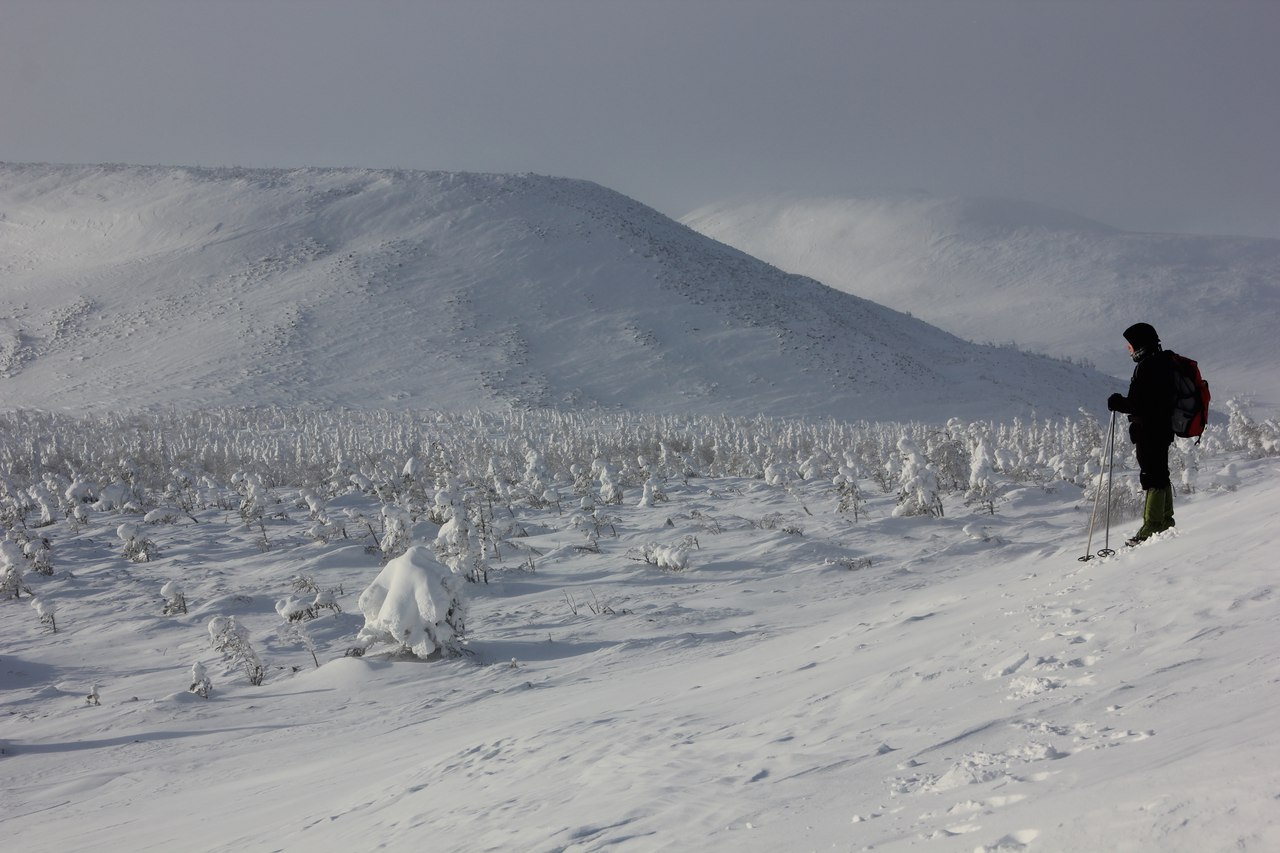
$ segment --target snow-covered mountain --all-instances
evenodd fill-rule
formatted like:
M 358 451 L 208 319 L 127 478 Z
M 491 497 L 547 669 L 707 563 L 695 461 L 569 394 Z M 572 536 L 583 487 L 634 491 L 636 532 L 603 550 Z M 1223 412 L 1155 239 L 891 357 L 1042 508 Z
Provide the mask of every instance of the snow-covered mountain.
M 972 341 L 1016 342 L 1022 348 L 1089 362 L 1114 375 L 1126 377 L 1131 369 L 1120 334 L 1139 319 L 1154 324 L 1169 347 L 1199 360 L 1218 400 L 1231 395 L 1252 396 L 1259 407 L 1280 408 L 1280 351 L 1275 330 L 1280 313 L 1280 240 L 1130 233 L 1061 211 L 1015 201 L 884 194 L 837 197 L 776 196 L 730 201 L 705 207 L 682 219 L 690 227 L 785 269 L 915 316 Z
M 368 408 L 620 407 L 648 411 L 934 419 L 1068 413 L 1099 401 L 1118 385 L 1092 370 L 1002 347 L 973 345 L 916 319 L 767 265 L 595 184 L 548 177 L 355 170 L 215 170 L 155 167 L 0 165 L 0 397 L 5 407 L 90 410 L 172 404 L 209 406 L 270 403 Z

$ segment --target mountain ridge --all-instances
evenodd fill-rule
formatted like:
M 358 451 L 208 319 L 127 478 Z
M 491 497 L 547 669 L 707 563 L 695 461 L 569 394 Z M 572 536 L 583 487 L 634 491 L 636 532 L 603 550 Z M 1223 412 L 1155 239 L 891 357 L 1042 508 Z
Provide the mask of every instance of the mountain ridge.
M 76 409 L 273 403 L 364 408 L 618 407 L 647 411 L 922 419 L 1067 413 L 1105 397 L 1108 380 L 1083 368 L 999 347 L 972 345 L 908 316 L 788 273 L 708 238 L 620 194 L 589 182 L 544 176 L 317 168 L 286 170 L 0 164 L 0 267 L 13 310 L 0 318 L 0 390 L 8 406 Z
M 1122 379 L 1131 370 L 1120 333 L 1134 321 L 1151 322 L 1160 332 L 1166 346 L 1199 360 L 1219 399 L 1246 395 L 1261 407 L 1280 410 L 1280 353 L 1274 344 L 1274 318 L 1280 315 L 1280 240 L 1126 232 L 1062 211 L 1017 201 L 936 197 L 921 193 L 837 196 L 773 195 L 711 204 L 682 218 L 684 223 L 791 272 L 811 276 L 835 288 L 911 314 L 973 341 L 1009 341 L 1023 348 L 1097 364 L 1101 370 Z

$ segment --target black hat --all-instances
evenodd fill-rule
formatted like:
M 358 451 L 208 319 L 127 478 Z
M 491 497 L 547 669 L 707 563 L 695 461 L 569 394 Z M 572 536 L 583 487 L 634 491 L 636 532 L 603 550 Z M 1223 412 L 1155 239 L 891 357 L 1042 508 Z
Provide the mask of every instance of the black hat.
M 1159 337 L 1154 327 L 1146 323 L 1136 323 L 1125 330 L 1123 336 L 1137 351 L 1146 347 L 1159 345 Z

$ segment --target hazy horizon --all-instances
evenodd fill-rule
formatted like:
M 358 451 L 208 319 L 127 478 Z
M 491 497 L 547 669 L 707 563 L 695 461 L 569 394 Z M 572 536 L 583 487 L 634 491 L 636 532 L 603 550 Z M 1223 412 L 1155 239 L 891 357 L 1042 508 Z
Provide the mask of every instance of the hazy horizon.
M 879 189 L 1016 198 L 1056 206 L 1126 229 L 1280 237 L 1280 108 L 1270 90 L 1280 75 L 1280 5 L 1257 3 L 1093 2 L 1030 4 L 993 0 L 897 3 L 697 2 L 380 2 L 121 0 L 117 2 L 6 0 L 0 32 L 0 161 L 271 167 L 338 166 L 548 174 L 594 180 L 677 217 L 705 204 L 740 195 L 775 191 L 839 193 Z

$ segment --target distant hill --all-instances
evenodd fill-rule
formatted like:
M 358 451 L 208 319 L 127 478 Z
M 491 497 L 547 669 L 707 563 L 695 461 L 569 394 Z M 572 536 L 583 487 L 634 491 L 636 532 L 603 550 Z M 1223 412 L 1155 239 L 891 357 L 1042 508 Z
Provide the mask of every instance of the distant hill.
M 1247 394 L 1265 408 L 1280 410 L 1280 240 L 1129 233 L 1065 212 L 1021 202 L 901 194 L 819 198 L 778 196 L 734 201 L 708 206 L 682 219 L 689 226 L 792 272 L 811 276 L 830 286 L 908 313 L 970 340 L 1007 342 L 1060 357 L 1087 360 L 1107 372 L 1126 378 L 1131 369 L 1120 333 L 1139 319 L 1154 324 L 1169 347 L 1200 360 L 1218 399 Z
M 0 164 L 0 405 L 79 411 L 171 405 L 186 407 L 265 405 L 459 409 L 505 407 L 624 408 L 646 411 L 925 419 L 1067 414 L 1084 404 L 1098 411 L 1113 382 L 1089 369 L 1003 347 L 976 346 L 910 317 L 773 267 L 695 232 L 624 196 L 591 183 L 535 176 L 352 170 L 260 170 Z

